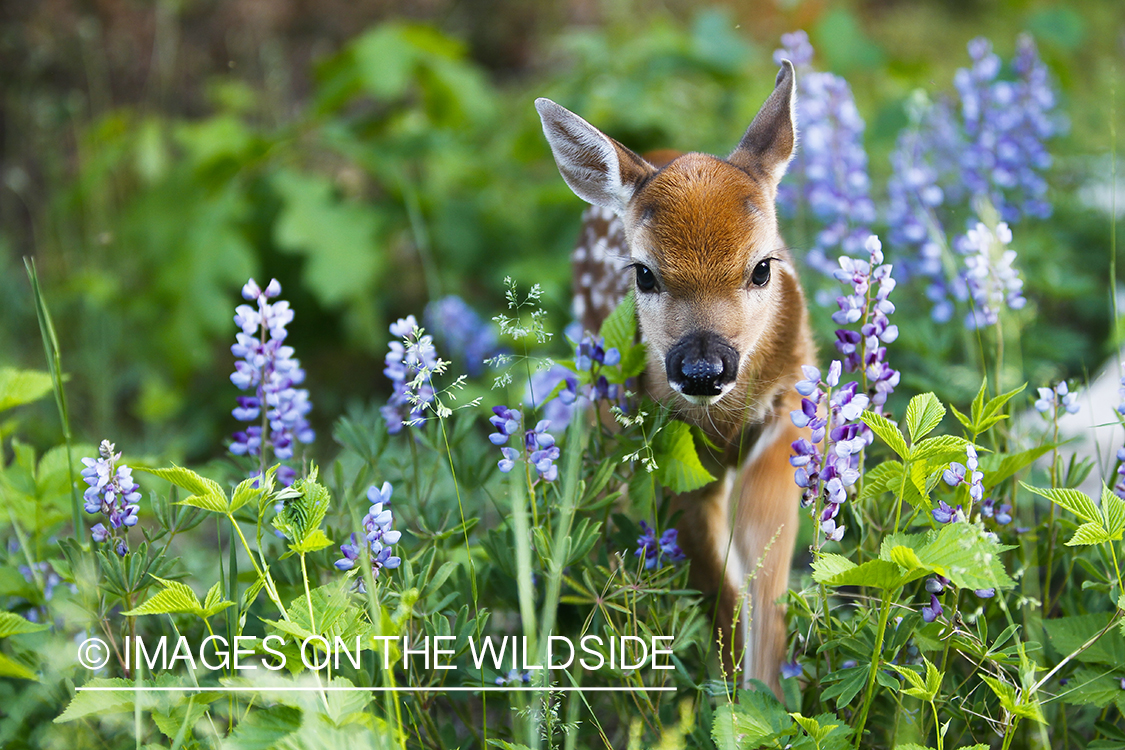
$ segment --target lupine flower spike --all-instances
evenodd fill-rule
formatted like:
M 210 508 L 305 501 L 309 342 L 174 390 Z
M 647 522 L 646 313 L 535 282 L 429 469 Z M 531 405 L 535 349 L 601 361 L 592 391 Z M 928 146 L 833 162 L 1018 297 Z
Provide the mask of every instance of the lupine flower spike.
M 535 469 L 540 480 L 554 482 L 558 475 L 558 468 L 554 462 L 560 457 L 560 450 L 555 444 L 555 438 L 547 431 L 550 426 L 550 420 L 540 420 L 533 429 L 521 431 L 522 417 L 521 412 L 502 406 L 497 406 L 493 408 L 494 415 L 489 419 L 498 431 L 489 435 L 490 442 L 501 448 L 502 459 L 497 463 L 501 473 L 509 473 L 519 459 L 525 457 Z M 522 435 L 522 444 L 519 449 L 508 446 L 512 436 Z
M 122 454 L 114 453 L 115 445 L 104 439 L 99 447 L 99 458 L 82 458 L 84 466 L 81 475 L 89 486 L 84 493 L 85 509 L 87 513 L 103 515 L 110 525 L 99 523 L 92 527 L 91 534 L 94 541 L 100 543 L 111 540 L 116 552 L 123 557 L 129 550 L 124 535 L 128 529 L 137 523 L 138 503 L 141 495 L 132 477 L 130 468 L 124 464 L 118 464 Z M 122 528 L 126 529 L 119 538 L 117 532 Z
M 401 558 L 393 554 L 391 547 L 401 539 L 401 532 L 391 528 L 394 520 L 390 504 L 393 489 L 389 482 L 385 482 L 380 489 L 372 485 L 367 492 L 367 500 L 372 503 L 362 522 L 366 534 L 362 542 L 357 541 L 356 533 L 351 534 L 350 543 L 341 544 L 342 558 L 333 563 L 339 571 L 350 571 L 361 558 L 361 550 L 364 545 L 368 546 L 373 576 L 378 576 L 380 569 L 396 569 L 401 563 Z M 360 576 L 357 580 L 357 586 L 360 591 L 365 591 L 364 579 Z
M 686 556 L 678 544 L 678 531 L 674 529 L 667 529 L 658 539 L 655 529 L 648 526 L 643 519 L 640 523 L 642 534 L 637 538 L 638 549 L 633 553 L 637 557 L 643 559 L 646 570 L 651 570 L 668 565 L 677 565 L 686 560 Z
M 273 278 L 264 290 L 251 278 L 242 289 L 242 297 L 256 305 L 239 305 L 233 320 L 241 329 L 231 350 L 238 359 L 231 380 L 240 390 L 252 390 L 254 395 L 237 397 L 238 406 L 231 414 L 238 420 L 254 424 L 234 434 L 230 450 L 234 455 L 261 456 L 264 470 L 265 449 L 271 450 L 278 461 L 293 458 L 295 443 L 311 443 L 316 437 L 306 418 L 312 407 L 307 390 L 294 387 L 305 381 L 305 372 L 293 356 L 294 350 L 283 343 L 287 335 L 286 327 L 294 318 L 287 301 L 268 302 L 281 294 L 281 285 Z M 287 487 L 296 478 L 296 471 L 283 465 L 277 472 L 278 481 Z M 266 432 L 263 436 L 262 409 L 264 409 Z

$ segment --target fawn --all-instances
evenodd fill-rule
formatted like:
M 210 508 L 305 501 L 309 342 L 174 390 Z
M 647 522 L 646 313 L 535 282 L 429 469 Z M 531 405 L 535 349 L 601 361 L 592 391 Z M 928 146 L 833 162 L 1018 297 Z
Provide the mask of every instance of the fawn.
M 800 492 L 789 464 L 790 444 L 801 436 L 788 414 L 801 406 L 794 384 L 803 377 L 799 365 L 813 362 L 815 354 L 803 293 L 792 258 L 778 232 L 775 205 L 777 189 L 795 150 L 795 77 L 792 65 L 784 60 L 773 90 L 736 148 L 725 160 L 700 153 L 662 153 L 653 165 L 556 103 L 542 98 L 535 101 L 547 139 L 564 180 L 578 196 L 592 204 L 574 259 L 577 313 L 585 328 L 595 330 L 633 283 L 639 328 L 648 346 L 642 389 L 679 419 L 700 428 L 718 449 L 705 458 L 717 480 L 704 488 L 673 499 L 681 545 L 691 559 L 691 585 L 718 595 L 716 622 L 722 657 L 728 676 L 739 670 L 742 683 L 758 678 L 779 694 L 779 674 L 786 647 L 784 608 L 778 601 L 787 592 Z

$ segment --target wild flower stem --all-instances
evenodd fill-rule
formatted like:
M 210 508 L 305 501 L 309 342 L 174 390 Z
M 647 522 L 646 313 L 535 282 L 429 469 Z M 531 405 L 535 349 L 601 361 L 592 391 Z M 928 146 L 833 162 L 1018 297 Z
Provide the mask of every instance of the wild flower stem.
M 873 651 L 871 666 L 859 719 L 856 725 L 855 746 L 856 750 L 861 747 L 864 729 L 871 704 L 873 699 L 876 676 L 881 665 L 881 653 L 892 600 L 896 598 L 901 586 L 892 592 L 888 592 L 883 599 L 875 645 Z
M 475 568 L 470 546 L 460 487 L 457 476 L 448 437 L 445 419 L 439 416 L 439 421 L 446 453 L 453 481 L 464 539 L 466 555 L 467 555 L 470 574 L 470 581 L 475 615 L 479 614 L 478 603 L 478 592 L 475 574 Z

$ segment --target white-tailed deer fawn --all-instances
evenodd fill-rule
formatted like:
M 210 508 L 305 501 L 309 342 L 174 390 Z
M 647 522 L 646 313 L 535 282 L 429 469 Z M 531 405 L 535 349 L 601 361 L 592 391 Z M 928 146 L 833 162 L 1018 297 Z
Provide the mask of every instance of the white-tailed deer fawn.
M 586 328 L 594 330 L 633 283 L 639 325 L 647 345 L 647 367 L 642 382 L 644 390 L 681 420 L 700 428 L 719 449 L 711 458 L 718 473 L 714 484 L 675 499 L 680 543 L 690 557 L 692 585 L 718 594 L 717 624 L 726 668 L 741 667 L 741 680 L 760 679 L 777 692 L 786 639 L 783 606 L 796 530 L 799 494 L 789 462 L 790 446 L 802 433 L 790 423 L 789 412 L 801 406 L 794 384 L 803 377 L 799 366 L 815 359 L 804 298 L 792 259 L 778 232 L 775 208 L 776 190 L 795 149 L 794 68 L 785 60 L 771 93 L 734 151 L 725 160 L 696 152 L 677 156 L 658 168 L 547 98 L 535 102 L 561 176 L 578 196 L 602 210 L 591 209 L 575 257 L 576 311 Z M 622 239 L 624 252 L 615 255 L 612 243 Z

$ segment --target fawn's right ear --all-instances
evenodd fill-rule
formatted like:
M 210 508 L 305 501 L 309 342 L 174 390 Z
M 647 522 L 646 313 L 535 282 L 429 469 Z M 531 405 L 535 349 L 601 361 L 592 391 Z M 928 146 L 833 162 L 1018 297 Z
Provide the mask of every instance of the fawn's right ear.
M 535 104 L 542 121 L 543 129 L 562 177 L 573 191 L 583 200 L 621 214 L 639 185 L 657 169 L 642 158 L 592 126 L 582 118 L 548 99 L 538 98 Z

